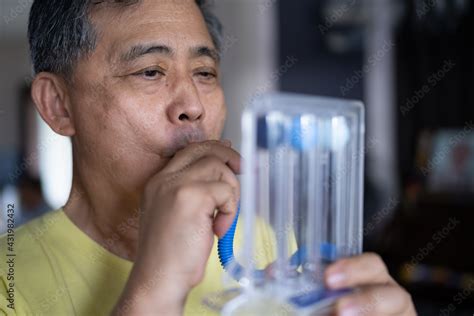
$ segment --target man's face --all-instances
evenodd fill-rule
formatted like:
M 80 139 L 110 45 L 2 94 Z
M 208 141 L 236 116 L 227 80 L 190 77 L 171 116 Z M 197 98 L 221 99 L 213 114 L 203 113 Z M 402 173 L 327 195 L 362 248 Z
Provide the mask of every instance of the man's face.
M 139 4 L 123 7 L 108 6 L 93 8 L 92 22 L 98 34 L 97 47 L 89 57 L 81 59 L 75 68 L 70 92 L 75 132 L 73 139 L 75 149 L 81 157 L 88 157 L 89 162 L 97 163 L 116 175 L 125 177 L 153 172 L 162 167 L 173 153 L 190 142 L 208 139 L 218 139 L 222 131 L 226 112 L 224 97 L 219 81 L 219 67 L 216 50 L 199 9 L 193 0 L 142 0 Z

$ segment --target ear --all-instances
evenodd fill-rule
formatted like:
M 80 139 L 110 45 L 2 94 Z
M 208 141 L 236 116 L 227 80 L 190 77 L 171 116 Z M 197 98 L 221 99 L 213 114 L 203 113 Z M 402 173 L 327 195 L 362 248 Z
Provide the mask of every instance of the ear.
M 42 72 L 37 74 L 32 84 L 31 91 L 31 95 L 37 109 L 44 121 L 58 134 L 65 136 L 72 136 L 75 134 L 75 130 L 72 118 L 71 106 L 67 90 L 67 86 L 63 78 L 55 74 L 47 72 Z

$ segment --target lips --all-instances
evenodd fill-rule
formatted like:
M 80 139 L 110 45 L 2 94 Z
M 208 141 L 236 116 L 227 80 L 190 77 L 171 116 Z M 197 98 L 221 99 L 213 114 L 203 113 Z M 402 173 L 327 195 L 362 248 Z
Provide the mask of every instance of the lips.
M 172 140 L 170 145 L 166 151 L 166 156 L 171 157 L 178 151 L 184 148 L 192 143 L 201 142 L 207 140 L 207 138 L 204 132 L 198 129 L 192 129 L 185 130 L 180 128 L 175 135 L 171 138 Z

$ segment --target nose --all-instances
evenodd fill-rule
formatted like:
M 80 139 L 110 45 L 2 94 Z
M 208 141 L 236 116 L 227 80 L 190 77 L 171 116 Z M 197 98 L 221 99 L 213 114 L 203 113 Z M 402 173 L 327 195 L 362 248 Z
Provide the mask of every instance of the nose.
M 197 89 L 191 80 L 185 80 L 175 84 L 175 88 L 172 94 L 173 96 L 171 101 L 168 105 L 167 112 L 167 116 L 172 123 L 178 125 L 187 124 L 199 121 L 203 119 L 205 112 L 198 93 Z

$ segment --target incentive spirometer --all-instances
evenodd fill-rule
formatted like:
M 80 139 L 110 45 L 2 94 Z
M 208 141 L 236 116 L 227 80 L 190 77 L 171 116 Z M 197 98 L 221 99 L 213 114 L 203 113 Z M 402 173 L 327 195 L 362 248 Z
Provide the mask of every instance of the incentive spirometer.
M 234 294 L 223 306 L 220 312 L 224 316 L 245 315 L 324 315 L 330 311 L 331 305 L 338 297 L 350 293 L 353 289 L 331 291 L 325 288 L 323 277 L 326 266 L 341 258 L 360 254 L 362 250 L 363 168 L 364 150 L 364 108 L 361 102 L 302 95 L 277 93 L 258 97 L 245 111 L 242 118 L 242 140 L 243 174 L 241 184 L 242 195 L 237 216 L 230 230 L 219 240 L 218 247 L 219 256 Z M 241 240 L 237 242 L 234 237 L 237 225 L 240 230 Z

